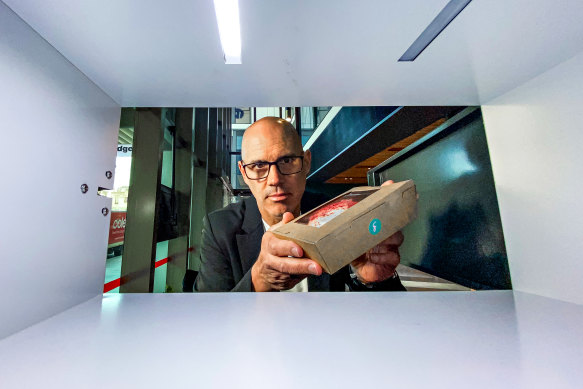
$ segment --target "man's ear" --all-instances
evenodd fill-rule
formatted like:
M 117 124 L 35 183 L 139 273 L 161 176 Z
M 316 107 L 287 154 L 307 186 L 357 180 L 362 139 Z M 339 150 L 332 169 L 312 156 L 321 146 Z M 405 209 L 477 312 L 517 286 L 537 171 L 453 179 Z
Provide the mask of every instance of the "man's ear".
M 245 169 L 243 167 L 243 163 L 242 161 L 238 161 L 238 167 L 245 182 L 248 186 L 247 179 L 247 177 L 245 171 Z
M 243 163 L 242 161 L 238 161 L 238 167 L 241 173 L 244 178 L 248 178 L 246 176 L 245 169 L 243 167 Z
M 306 150 L 304 154 L 304 169 L 306 172 L 307 175 L 310 171 L 311 165 L 311 152 L 310 150 Z

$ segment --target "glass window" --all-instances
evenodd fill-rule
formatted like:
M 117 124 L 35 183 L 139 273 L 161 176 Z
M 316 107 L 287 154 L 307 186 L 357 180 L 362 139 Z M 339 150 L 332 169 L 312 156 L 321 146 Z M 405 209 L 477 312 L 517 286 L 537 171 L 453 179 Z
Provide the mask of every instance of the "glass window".
M 232 123 L 237 124 L 251 124 L 251 108 L 249 107 L 237 107 L 232 110 L 233 119 L 232 117 Z
M 123 127 L 119 130 L 114 180 L 112 190 L 105 190 L 100 192 L 100 194 L 112 198 L 112 209 L 110 223 L 106 261 L 106 269 L 104 283 L 104 292 L 118 293 L 119 289 L 119 284 L 121 272 L 121 266 L 124 246 L 127 206 L 127 202 L 129 191 L 132 156 L 133 128 Z
M 173 185 L 173 179 L 174 171 L 173 167 L 174 151 L 174 140 L 173 127 L 166 127 L 164 130 L 163 153 L 162 163 L 162 167 L 161 184 L 171 189 Z

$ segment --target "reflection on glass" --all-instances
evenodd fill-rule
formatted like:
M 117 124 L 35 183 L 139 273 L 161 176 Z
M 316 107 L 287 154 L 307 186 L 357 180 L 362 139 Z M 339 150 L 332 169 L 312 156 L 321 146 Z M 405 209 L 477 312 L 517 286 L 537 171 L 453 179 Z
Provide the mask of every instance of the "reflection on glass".
M 156 244 L 155 265 L 153 293 L 166 293 L 166 277 L 167 273 L 168 251 L 169 240 L 165 241 L 159 242 Z
M 469 158 L 466 150 L 462 148 L 456 148 L 446 153 L 442 154 L 440 163 L 443 167 L 442 171 L 447 175 L 449 179 L 455 179 L 463 176 L 464 175 L 476 172 L 478 169 L 474 163 Z
M 173 133 L 169 127 L 165 127 L 164 131 L 163 152 L 162 167 L 161 184 L 169 188 L 173 188 L 173 177 L 174 173 L 173 169 L 174 163 L 173 164 L 174 156 L 174 138 Z
M 327 107 L 315 107 L 315 115 L 316 123 L 315 128 L 316 128 L 321 124 L 325 117 L 331 109 L 333 107 L 329 106 L 325 106 Z

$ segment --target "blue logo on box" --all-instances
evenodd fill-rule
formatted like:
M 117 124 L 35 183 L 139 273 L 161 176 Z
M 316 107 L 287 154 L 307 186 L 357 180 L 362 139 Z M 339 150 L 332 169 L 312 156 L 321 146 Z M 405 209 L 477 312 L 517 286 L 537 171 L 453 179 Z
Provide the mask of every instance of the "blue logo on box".
M 379 233 L 382 227 L 381 222 L 379 219 L 374 219 L 370 222 L 369 227 L 369 232 L 373 235 L 375 235 Z

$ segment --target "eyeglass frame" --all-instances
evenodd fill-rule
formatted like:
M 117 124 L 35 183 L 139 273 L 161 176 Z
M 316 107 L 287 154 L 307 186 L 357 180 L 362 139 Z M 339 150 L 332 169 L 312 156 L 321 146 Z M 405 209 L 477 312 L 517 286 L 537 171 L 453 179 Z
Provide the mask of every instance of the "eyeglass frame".
M 264 179 L 268 177 L 272 166 L 274 164 L 279 174 L 287 176 L 297 174 L 303 171 L 304 156 L 292 155 L 287 156 L 283 156 L 279 158 L 273 162 L 263 161 L 259 161 L 246 164 L 241 164 L 246 177 L 251 180 L 259 180 Z M 284 158 L 300 158 L 301 162 L 301 168 L 297 172 L 291 173 L 282 173 L 277 163 Z M 250 178 L 247 172 L 246 167 L 250 165 L 257 164 L 260 163 L 268 164 L 268 168 L 267 173 L 264 177 L 254 178 Z

